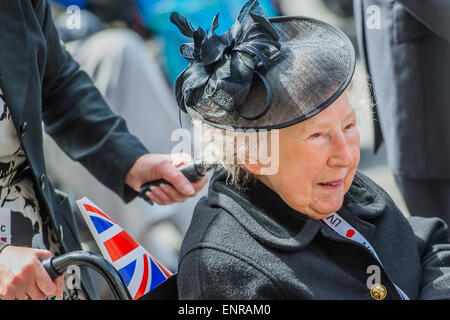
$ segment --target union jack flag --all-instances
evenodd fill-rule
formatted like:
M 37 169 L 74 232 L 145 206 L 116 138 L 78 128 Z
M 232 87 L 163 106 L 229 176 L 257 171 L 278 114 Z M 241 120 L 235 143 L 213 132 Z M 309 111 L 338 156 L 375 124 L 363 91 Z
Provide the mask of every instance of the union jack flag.
M 150 291 L 172 276 L 172 273 L 169 271 L 156 259 L 138 243 L 104 212 L 97 207 L 93 202 L 86 197 L 76 201 L 80 211 L 104 257 L 114 266 L 121 276 L 128 289 L 131 296 L 136 300 Z

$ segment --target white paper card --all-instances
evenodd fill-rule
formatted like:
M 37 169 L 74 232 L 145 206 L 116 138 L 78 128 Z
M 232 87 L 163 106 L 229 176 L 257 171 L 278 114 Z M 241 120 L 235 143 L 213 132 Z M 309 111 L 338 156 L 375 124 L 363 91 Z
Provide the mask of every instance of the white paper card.
M 0 242 L 4 244 L 11 244 L 11 213 L 10 209 L 2 208 L 0 208 Z

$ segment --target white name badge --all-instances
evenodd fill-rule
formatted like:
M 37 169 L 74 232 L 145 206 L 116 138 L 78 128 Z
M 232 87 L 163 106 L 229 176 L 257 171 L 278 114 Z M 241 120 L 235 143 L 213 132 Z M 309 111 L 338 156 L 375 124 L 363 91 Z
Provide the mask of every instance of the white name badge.
M 10 209 L 2 208 L 0 208 L 0 243 L 5 244 L 11 244 L 11 213 Z

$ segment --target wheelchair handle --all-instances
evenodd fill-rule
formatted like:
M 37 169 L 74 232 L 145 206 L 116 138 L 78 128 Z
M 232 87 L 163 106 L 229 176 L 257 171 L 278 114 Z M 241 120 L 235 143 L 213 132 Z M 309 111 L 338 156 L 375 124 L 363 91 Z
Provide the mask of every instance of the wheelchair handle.
M 200 179 L 205 175 L 205 171 L 203 167 L 200 162 L 191 162 L 186 164 L 182 164 L 181 166 L 177 167 L 190 182 L 194 182 Z M 161 184 L 167 184 L 172 185 L 164 179 L 159 179 L 152 181 L 148 182 L 141 186 L 139 196 L 152 205 L 154 204 L 152 200 L 148 198 L 146 194 L 152 186 L 158 186 Z
M 129 293 L 127 287 L 118 273 L 112 265 L 105 259 L 85 251 L 74 251 L 57 257 L 53 257 L 40 261 L 49 275 L 53 280 L 61 276 L 69 266 L 73 265 L 82 266 L 86 266 L 95 270 L 101 274 L 108 284 L 114 295 L 117 300 L 133 300 Z

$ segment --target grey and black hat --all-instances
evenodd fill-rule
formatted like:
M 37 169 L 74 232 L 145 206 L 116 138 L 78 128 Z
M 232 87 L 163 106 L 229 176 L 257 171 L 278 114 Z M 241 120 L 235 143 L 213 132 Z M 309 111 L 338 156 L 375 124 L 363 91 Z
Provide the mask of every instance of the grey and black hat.
M 273 129 L 286 127 L 308 119 L 327 107 L 342 94 L 352 79 L 355 66 L 355 53 L 351 42 L 342 31 L 324 22 L 308 17 L 292 16 L 278 17 L 267 19 L 257 0 L 251 0 L 245 4 L 232 28 L 223 34 L 217 35 L 214 32 L 218 25 L 218 14 L 214 19 L 210 30 L 207 34 L 202 28 L 195 30 L 185 18 L 176 13 L 172 13 L 171 20 L 185 36 L 192 37 L 195 42 L 181 45 L 180 51 L 183 56 L 190 61 L 189 65 L 178 77 L 175 88 L 178 105 L 183 111 L 216 127 L 224 129 Z

